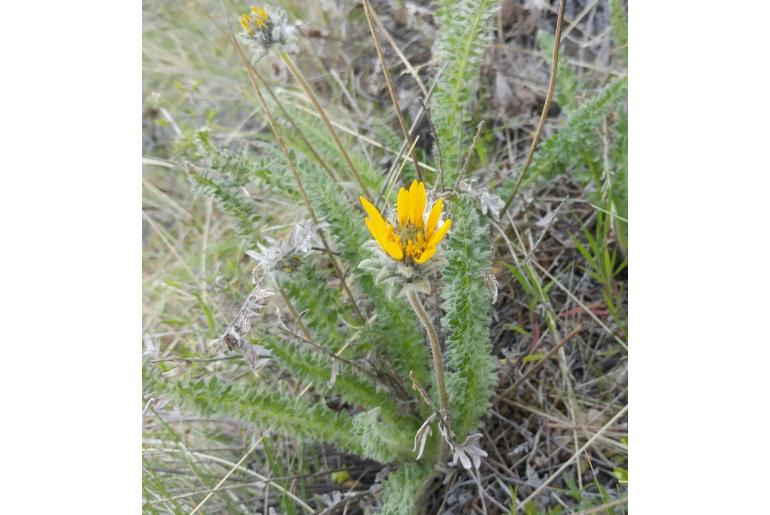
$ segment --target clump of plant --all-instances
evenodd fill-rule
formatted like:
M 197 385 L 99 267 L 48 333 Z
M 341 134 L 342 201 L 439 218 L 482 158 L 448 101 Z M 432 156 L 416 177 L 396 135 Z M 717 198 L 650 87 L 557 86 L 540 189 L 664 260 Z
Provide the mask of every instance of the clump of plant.
M 436 14 L 440 27 L 436 49 L 441 68 L 417 118 L 425 118 L 434 129 L 434 152 L 420 155 L 415 143 L 416 120 L 408 127 L 384 61 L 372 7 L 364 0 L 364 9 L 401 131 L 402 146 L 389 170 L 380 170 L 334 120 L 333 108 L 325 108 L 296 62 L 295 32 L 283 10 L 269 6 L 255 6 L 240 18 L 241 31 L 236 37 L 230 26 L 224 27 L 244 70 L 270 135 L 259 142 L 259 152 L 236 153 L 216 145 L 206 129 L 184 135 L 190 158 L 185 172 L 199 192 L 214 199 L 231 218 L 236 232 L 252 261 L 251 290 L 225 330 L 210 344 L 213 354 L 241 356 L 248 372 L 237 381 L 221 379 L 214 366 L 173 368 L 147 362 L 143 369 L 145 389 L 203 414 L 231 417 L 253 425 L 261 431 L 286 434 L 391 466 L 374 493 L 382 513 L 411 514 L 433 479 L 459 466 L 476 474 L 486 453 L 479 429 L 498 379 L 489 333 L 497 282 L 492 272 L 490 223 L 496 220 L 504 205 L 498 196 L 466 180 L 478 131 L 471 115 L 482 52 L 487 45 L 496 2 L 489 0 L 442 1 Z M 286 205 L 278 236 L 268 230 L 269 220 L 243 192 L 252 189 Z M 266 60 L 282 63 L 302 93 L 273 89 L 259 69 Z M 533 165 L 542 175 L 561 158 L 564 145 L 557 141 L 537 155 Z M 505 183 L 500 191 L 507 194 L 512 188 Z
M 494 364 L 488 335 L 493 293 L 490 288 L 490 243 L 484 220 L 470 194 L 454 187 L 469 141 L 466 115 L 471 101 L 468 84 L 476 78 L 492 2 L 464 2 L 460 9 L 443 6 L 444 20 L 451 20 L 438 47 L 451 72 L 439 81 L 431 112 L 442 121 L 438 144 L 447 157 L 446 169 L 431 155 L 421 164 L 414 152 L 401 158 L 398 167 L 385 176 L 343 140 L 288 51 L 292 33 L 281 10 L 257 5 L 240 19 L 244 33 L 232 40 L 275 139 L 255 161 L 214 148 L 205 131 L 192 137 L 208 168 L 190 164 L 189 176 L 204 192 L 216 197 L 233 216 L 244 242 L 256 246 L 248 253 L 255 261 L 252 292 L 214 348 L 239 352 L 257 373 L 275 363 L 289 370 L 296 380 L 307 385 L 295 396 L 289 383 L 267 384 L 256 376 L 235 384 L 191 373 L 169 379 L 158 366 L 145 365 L 145 388 L 170 395 L 178 402 L 202 413 L 222 414 L 250 422 L 263 429 L 288 433 L 395 466 L 383 485 L 383 512 L 408 514 L 432 477 L 450 465 L 477 466 L 483 453 L 473 432 L 488 404 L 494 382 Z M 259 216 L 237 193 L 246 177 L 256 188 L 274 191 L 307 215 L 286 239 L 268 239 L 258 230 Z M 279 56 L 313 105 L 312 115 L 270 88 L 254 65 L 270 53 Z M 389 197 L 397 184 L 414 173 L 421 179 L 399 188 L 394 204 Z M 443 300 L 426 305 L 423 297 L 436 294 Z M 357 196 L 366 215 L 350 207 Z M 402 489 L 406 477 L 411 484 L 408 495 Z M 426 182 L 445 186 L 427 189 Z

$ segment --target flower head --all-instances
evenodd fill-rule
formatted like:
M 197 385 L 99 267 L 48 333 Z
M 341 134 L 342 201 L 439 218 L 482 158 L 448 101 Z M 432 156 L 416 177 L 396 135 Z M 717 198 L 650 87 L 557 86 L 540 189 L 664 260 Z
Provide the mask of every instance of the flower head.
M 266 9 L 263 7 L 259 7 L 253 6 L 251 12 L 241 16 L 241 24 L 248 35 L 254 38 L 257 37 L 257 32 L 267 30 L 272 23 Z
M 397 196 L 396 224 L 394 225 L 385 220 L 376 207 L 364 198 L 360 197 L 361 204 L 369 216 L 364 220 L 373 237 L 392 259 L 410 264 L 423 264 L 435 255 L 437 247 L 451 227 L 451 220 L 447 219 L 439 226 L 439 220 L 442 214 L 443 206 L 443 199 L 438 199 L 426 210 L 427 197 L 424 183 L 414 180 L 408 191 L 402 187 Z
M 285 13 L 277 8 L 273 8 L 269 11 L 264 7 L 253 6 L 251 11 L 241 16 L 240 22 L 245 32 L 243 39 L 252 47 L 257 57 L 263 57 L 273 46 L 281 46 L 286 44 L 290 30 L 286 22 Z

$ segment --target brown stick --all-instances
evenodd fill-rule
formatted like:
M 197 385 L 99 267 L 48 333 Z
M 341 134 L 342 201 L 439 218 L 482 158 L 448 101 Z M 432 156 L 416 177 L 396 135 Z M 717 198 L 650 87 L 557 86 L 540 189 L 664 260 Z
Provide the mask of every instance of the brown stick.
M 438 334 L 429 316 L 422 303 L 414 291 L 408 291 L 406 296 L 412 308 L 422 324 L 427 334 L 432 353 L 436 386 L 439 392 L 439 397 L 440 407 L 439 416 L 443 418 L 448 429 L 449 426 L 448 397 L 445 384 L 443 365 Z M 448 456 L 448 445 L 442 438 L 442 441 L 439 457 L 439 463 L 444 464 Z

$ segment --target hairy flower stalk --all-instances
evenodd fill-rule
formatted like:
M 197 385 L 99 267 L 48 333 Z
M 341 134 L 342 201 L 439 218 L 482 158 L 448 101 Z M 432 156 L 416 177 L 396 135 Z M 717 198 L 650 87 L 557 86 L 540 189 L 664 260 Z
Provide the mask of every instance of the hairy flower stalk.
M 419 291 L 430 293 L 430 287 L 427 276 L 446 261 L 436 255 L 438 246 L 451 228 L 451 219 L 440 223 L 443 209 L 443 200 L 439 198 L 427 209 L 427 196 L 424 183 L 414 180 L 408 190 L 400 188 L 397 199 L 395 224 L 386 220 L 373 204 L 360 196 L 360 201 L 368 215 L 364 222 L 382 251 L 380 260 L 361 264 L 373 268 L 380 267 L 380 276 L 391 282 L 401 281 L 401 290 L 424 328 L 431 348 L 436 388 L 439 394 L 439 416 L 444 427 L 449 428 L 448 396 L 445 383 L 443 363 L 438 333 L 418 295 Z M 447 460 L 448 443 L 444 437 L 441 446 L 439 461 L 443 463 Z
M 445 426 L 449 427 L 448 399 L 444 376 L 444 372 L 439 340 L 437 332 L 429 316 L 415 290 L 410 290 L 405 294 L 412 308 L 422 324 L 425 330 L 431 347 L 436 383 L 439 394 L 440 417 L 442 418 Z M 446 462 L 448 450 L 448 445 L 446 440 L 442 438 L 439 459 L 439 464 Z

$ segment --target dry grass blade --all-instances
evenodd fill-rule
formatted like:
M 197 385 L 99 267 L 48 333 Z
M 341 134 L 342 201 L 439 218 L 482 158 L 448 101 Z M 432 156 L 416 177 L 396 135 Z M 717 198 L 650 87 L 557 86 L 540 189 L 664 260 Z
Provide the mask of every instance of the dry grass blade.
M 586 510 L 582 510 L 575 513 L 575 515 L 587 515 L 604 512 L 608 512 L 608 508 L 612 508 L 623 504 L 629 501 L 627 495 L 620 498 L 604 504 L 603 505 L 594 507 Z
M 210 460 L 223 465 L 232 467 L 218 484 L 189 514 L 192 515 L 198 512 L 205 503 L 217 490 L 236 470 L 243 472 L 256 478 L 275 488 L 290 498 L 305 510 L 311 514 L 314 510 L 309 505 L 290 491 L 266 477 L 242 465 L 243 460 L 257 448 L 264 438 L 262 436 L 241 459 L 238 463 L 233 463 L 227 460 L 201 452 L 180 448 L 162 449 L 163 452 L 175 451 L 187 453 L 196 457 Z
M 535 497 L 550 484 L 576 459 L 588 448 L 609 428 L 622 416 L 629 410 L 627 404 L 600 429 L 576 452 L 566 461 L 546 480 L 527 497 L 517 505 L 517 509 L 522 510 L 526 503 Z
M 427 98 L 429 95 L 428 91 L 421 79 L 417 71 L 412 65 L 403 53 L 396 42 L 393 37 L 387 29 L 382 23 L 374 10 L 371 8 L 370 12 L 373 19 L 384 35 L 391 47 L 397 55 L 404 65 L 407 71 L 413 78 L 418 86 L 423 97 Z
M 349 168 L 352 175 L 356 181 L 363 195 L 369 198 L 368 190 L 344 146 L 338 136 L 326 113 L 315 94 L 302 73 L 288 54 L 283 50 L 280 55 L 288 67 L 292 75 L 300 84 L 306 94 L 313 104 L 334 141 Z
M 524 177 L 533 158 L 535 150 L 539 141 L 551 103 L 556 83 L 556 77 L 558 69 L 558 59 L 565 8 L 566 0 L 560 0 L 558 16 L 553 48 L 551 70 L 546 97 L 539 121 L 529 149 L 525 163 L 521 170 L 511 193 L 500 213 L 500 217 L 505 213 L 511 204 L 521 185 Z
M 372 10 L 368 0 L 363 0 L 364 8 L 368 24 L 383 73 L 391 100 L 400 126 L 405 138 L 406 138 L 415 167 L 416 174 L 420 181 L 424 180 L 414 149 L 414 145 L 412 136 L 406 124 L 397 95 L 394 88 L 382 50 L 378 35 L 374 26 Z
M 265 437 L 260 437 L 245 454 L 241 457 L 237 463 L 235 463 L 215 486 L 198 504 L 190 513 L 190 515 L 194 515 L 211 497 L 215 493 L 216 493 L 233 473 L 240 468 L 242 464 L 251 453 L 261 444 Z
M 557 352 L 572 338 L 580 332 L 584 328 L 580 324 L 571 331 L 556 345 L 545 354 L 542 359 L 532 366 L 513 384 L 503 392 L 497 396 L 496 401 L 506 397 L 516 390 L 516 388 L 536 370 L 545 363 Z
M 484 124 L 482 120 L 477 126 L 475 134 L 469 147 L 466 155 L 461 169 L 459 173 L 453 189 L 456 191 L 467 170 L 468 165 L 470 161 L 473 151 L 475 148 L 480 134 Z

